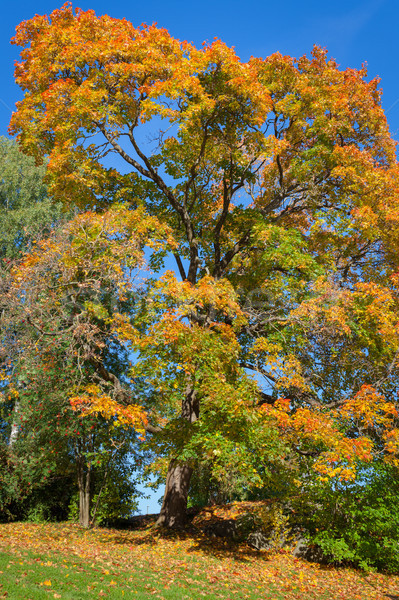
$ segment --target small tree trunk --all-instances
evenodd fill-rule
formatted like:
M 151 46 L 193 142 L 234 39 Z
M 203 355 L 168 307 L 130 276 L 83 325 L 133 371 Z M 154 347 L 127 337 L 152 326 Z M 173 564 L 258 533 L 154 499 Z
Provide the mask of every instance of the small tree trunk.
M 90 528 L 90 492 L 85 489 L 79 489 L 79 524 L 86 528 Z
M 17 440 L 19 432 L 19 426 L 18 422 L 19 420 L 20 400 L 17 398 L 14 406 L 12 423 L 11 426 L 11 430 L 9 440 L 9 448 L 13 449 L 12 448 Z
M 91 524 L 90 510 L 91 506 L 91 461 L 86 461 L 86 457 L 83 451 L 82 444 L 79 439 L 77 446 L 77 472 L 79 496 L 79 524 L 85 528 L 89 528 Z
M 164 498 L 157 524 L 172 528 L 176 528 L 185 527 L 187 516 L 187 504 L 188 494 L 191 477 L 193 470 L 189 464 L 176 459 L 172 459 L 169 465 L 166 481 Z M 182 412 L 181 416 L 182 420 L 192 423 L 198 419 L 199 415 L 199 403 L 194 389 L 191 384 L 188 384 L 182 406 Z
M 165 492 L 161 509 L 157 524 L 173 528 L 185 527 L 187 511 L 187 501 L 190 481 L 193 469 L 186 464 L 172 459 L 169 465 L 166 481 Z

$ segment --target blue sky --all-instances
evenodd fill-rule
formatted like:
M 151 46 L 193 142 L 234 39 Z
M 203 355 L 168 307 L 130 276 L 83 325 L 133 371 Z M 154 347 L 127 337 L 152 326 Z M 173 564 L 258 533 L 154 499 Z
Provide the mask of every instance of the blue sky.
M 218 37 L 231 46 L 235 46 L 238 55 L 244 60 L 252 56 L 266 56 L 276 51 L 295 56 L 299 56 L 310 51 L 314 42 L 326 48 L 342 67 L 360 67 L 363 62 L 367 61 L 370 77 L 381 77 L 384 92 L 383 101 L 394 137 L 399 140 L 399 124 L 398 41 L 399 3 L 395 0 L 337 0 L 325 3 L 318 0 L 287 0 L 283 2 L 263 0 L 206 0 L 189 4 L 182 0 L 148 0 L 144 2 L 91 0 L 83 0 L 74 5 L 118 18 L 126 18 L 135 24 L 156 22 L 167 29 L 177 38 L 187 40 L 199 45 L 204 41 Z M 8 44 L 18 23 L 31 17 L 35 14 L 46 14 L 61 6 L 63 2 L 18 0 L 3 3 L 0 27 L 1 58 L 0 65 L 0 135 L 6 134 L 10 113 L 22 93 L 13 82 L 13 63 L 18 57 L 18 48 Z
M 399 0 L 336 0 L 325 3 L 320 0 L 287 0 L 283 2 L 263 0 L 206 0 L 190 4 L 182 0 L 147 0 L 143 2 L 116 0 L 109 2 L 102 0 L 84 0 L 73 4 L 85 10 L 93 8 L 98 15 L 107 14 L 116 18 L 125 18 L 136 24 L 157 22 L 159 26 L 166 27 L 175 38 L 189 41 L 199 46 L 205 40 L 210 41 L 217 36 L 230 46 L 234 46 L 242 61 L 252 56 L 266 56 L 276 51 L 298 57 L 310 51 L 314 43 L 326 47 L 342 68 L 350 67 L 357 68 L 367 61 L 370 77 L 380 76 L 384 93 L 383 102 L 394 139 L 399 140 L 399 85 L 398 76 L 399 38 L 397 31 L 399 20 Z M 6 135 L 11 112 L 16 101 L 21 98 L 21 92 L 13 81 L 13 63 L 18 57 L 19 49 L 9 43 L 17 24 L 37 14 L 46 14 L 61 6 L 63 2 L 18 0 L 3 2 L 0 26 L 0 135 Z M 156 502 L 161 493 L 160 489 L 150 501 L 144 500 L 140 507 L 143 512 L 158 512 L 159 508 Z

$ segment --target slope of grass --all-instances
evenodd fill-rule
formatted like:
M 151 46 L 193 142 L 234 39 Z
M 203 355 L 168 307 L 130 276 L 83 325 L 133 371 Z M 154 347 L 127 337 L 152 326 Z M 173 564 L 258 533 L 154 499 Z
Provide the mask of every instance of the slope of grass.
M 73 524 L 48 524 L 15 523 L 0 525 L 0 598 L 10 600 L 29 600 L 57 598 L 79 600 L 102 598 L 116 599 L 125 598 L 172 600 L 197 600 L 205 598 L 211 600 L 342 600 L 383 600 L 399 598 L 399 577 L 388 577 L 381 574 L 365 575 L 354 570 L 318 566 L 294 558 L 285 553 L 256 552 L 244 545 L 234 546 L 222 541 L 207 538 L 199 532 L 180 534 L 162 534 L 150 527 L 134 531 L 99 529 L 86 531 Z

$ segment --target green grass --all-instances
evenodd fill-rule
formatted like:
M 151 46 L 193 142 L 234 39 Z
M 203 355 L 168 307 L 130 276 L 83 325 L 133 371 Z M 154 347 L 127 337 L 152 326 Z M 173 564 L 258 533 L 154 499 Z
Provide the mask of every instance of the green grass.
M 106 568 L 99 564 L 90 563 L 80 560 L 69 560 L 59 555 L 52 556 L 22 551 L 16 555 L 0 552 L 0 597 L 12 600 L 41 600 L 59 597 L 63 600 L 83 600 L 97 598 L 119 599 L 124 598 L 175 600 L 229 600 L 233 598 L 253 600 L 283 600 L 284 596 L 272 589 L 265 590 L 253 585 L 230 585 L 214 583 L 210 589 L 208 580 L 195 575 L 191 569 L 186 569 L 184 573 L 176 573 L 176 580 L 170 581 L 168 588 L 160 583 L 160 574 L 157 570 L 139 568 L 133 572 L 111 566 Z

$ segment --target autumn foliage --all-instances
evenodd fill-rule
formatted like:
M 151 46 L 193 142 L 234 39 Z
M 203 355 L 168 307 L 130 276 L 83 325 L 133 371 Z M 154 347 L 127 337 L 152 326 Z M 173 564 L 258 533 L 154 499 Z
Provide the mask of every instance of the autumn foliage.
M 219 39 L 199 49 L 154 26 L 135 27 L 128 22 L 65 5 L 48 16 L 37 16 L 19 25 L 13 42 L 23 48 L 14 76 L 25 94 L 12 118 L 10 130 L 38 163 L 48 156 L 47 180 L 52 196 L 68 207 L 77 207 L 83 212 L 69 225 L 70 247 L 56 247 L 51 239 L 31 251 L 13 273 L 21 290 L 50 260 L 58 262 L 61 280 L 82 294 L 93 279 L 107 279 L 120 299 L 133 288 L 126 269 L 141 265 L 144 245 L 156 278 L 146 281 L 146 300 L 130 317 L 115 309 L 104 316 L 104 299 L 85 304 L 84 319 L 95 316 L 136 358 L 122 381 L 105 365 L 94 329 L 78 330 L 74 350 L 93 366 L 98 385 L 110 384 L 106 394 L 91 385 L 71 395 L 73 406 L 130 422 L 141 433 L 148 431 L 147 442 L 157 457 L 153 468 L 168 478 L 160 521 L 170 526 L 182 524 L 191 480 L 201 469 L 227 499 L 245 493 L 260 494 L 276 476 L 285 478 L 290 489 L 302 489 L 309 475 L 339 482 L 354 481 L 360 468 L 386 462 L 397 472 L 399 447 L 397 388 L 399 340 L 398 335 L 398 170 L 394 146 L 382 108 L 378 80 L 368 80 L 366 68 L 342 70 L 321 47 L 298 59 L 277 54 L 244 62 Z M 146 391 L 137 406 L 127 399 L 137 383 L 145 381 Z M 57 288 L 49 299 L 56 312 L 64 308 Z

